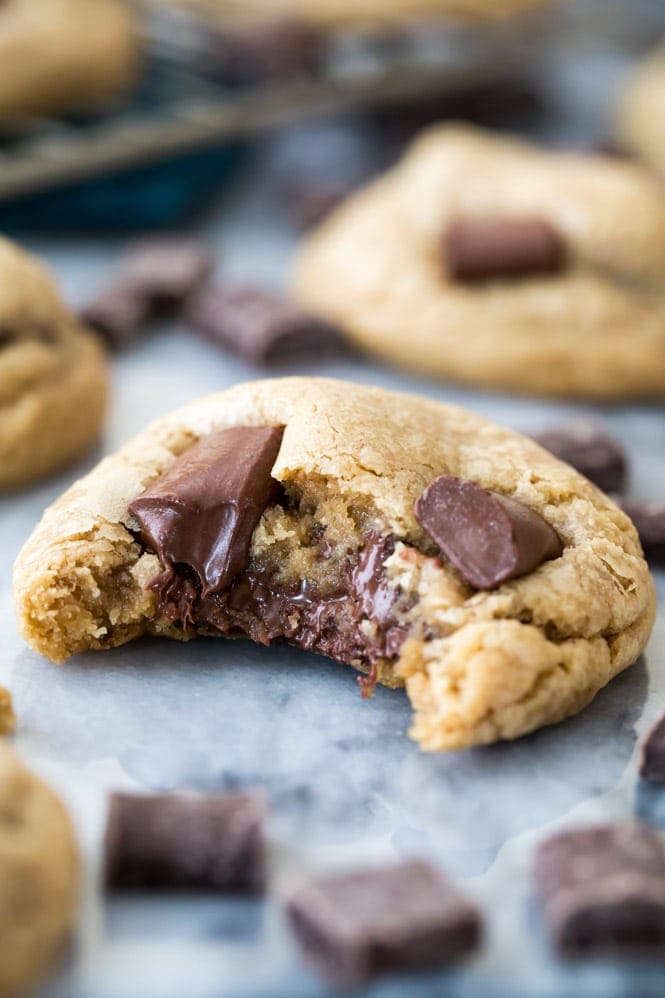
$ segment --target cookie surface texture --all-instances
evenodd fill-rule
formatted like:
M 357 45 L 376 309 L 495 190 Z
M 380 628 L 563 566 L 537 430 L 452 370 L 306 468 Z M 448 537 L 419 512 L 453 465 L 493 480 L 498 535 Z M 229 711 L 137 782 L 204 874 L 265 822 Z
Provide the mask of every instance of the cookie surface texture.
M 0 237 L 0 401 L 3 416 L 0 422 L 0 491 L 20 487 L 63 467 L 82 455 L 98 437 L 106 409 L 108 390 L 107 361 L 97 339 L 74 320 L 63 304 L 47 271 L 35 260 L 12 243 Z
M 71 825 L 64 807 L 51 789 L 33 775 L 7 747 L 0 745 L 0 927 L 3 955 L 0 965 L 0 995 L 14 996 L 35 985 L 65 948 L 74 918 L 79 879 L 79 859 Z
M 587 154 L 554 152 L 466 126 L 444 125 L 428 130 L 416 141 L 398 166 L 338 207 L 305 242 L 295 262 L 292 287 L 302 303 L 340 325 L 362 347 L 396 365 L 488 388 L 535 394 L 597 398 L 665 396 L 665 198 L 660 181 L 640 164 Z M 490 274 L 491 268 L 508 261 L 523 273 Z M 464 280 L 452 275 L 460 248 L 464 251 Z
M 17 560 L 14 579 L 16 607 L 24 637 L 36 649 L 56 662 L 87 649 L 111 648 L 148 633 L 186 639 L 197 634 L 247 634 L 266 645 L 283 639 L 350 664 L 390 687 L 404 685 L 416 711 L 412 734 L 426 750 L 452 749 L 514 737 L 577 712 L 615 675 L 635 661 L 644 647 L 652 625 L 655 603 L 653 584 L 631 521 L 595 486 L 533 442 L 458 408 L 418 397 L 326 379 L 290 378 L 244 384 L 197 401 L 157 422 L 67 491 L 46 513 Z M 193 498 L 178 500 L 177 469 L 197 441 L 214 442 L 231 427 L 276 427 L 282 435 L 270 475 L 276 487 L 250 539 L 246 566 L 222 593 L 215 574 L 203 596 L 187 552 Z M 523 506 L 553 529 L 563 546 L 527 573 L 486 591 L 477 590 L 449 563 L 415 517 L 416 502 L 435 477 L 446 474 L 467 480 Z M 128 509 L 142 493 L 155 501 L 166 492 L 171 513 L 151 520 L 163 560 L 141 538 L 141 528 Z M 215 496 L 207 481 L 206 522 L 223 521 L 223 509 L 209 507 Z

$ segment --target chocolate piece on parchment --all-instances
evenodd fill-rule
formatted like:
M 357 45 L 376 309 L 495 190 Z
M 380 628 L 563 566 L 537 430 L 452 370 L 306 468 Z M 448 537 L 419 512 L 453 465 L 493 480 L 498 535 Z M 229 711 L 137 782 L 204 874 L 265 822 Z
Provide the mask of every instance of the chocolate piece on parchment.
M 644 779 L 655 782 L 661 783 L 665 782 L 665 714 L 651 729 L 642 745 L 640 768 L 640 776 Z
M 517 500 L 485 489 L 475 482 L 443 475 L 435 479 L 416 501 L 415 512 L 417 520 L 469 584 L 478 589 L 492 589 L 511 579 L 530 573 L 545 561 L 559 557 L 564 548 L 556 532 L 540 515 Z
M 479 911 L 438 869 L 425 862 L 413 860 L 392 866 L 318 878 L 300 888 L 287 899 L 287 914 L 305 957 L 334 982 L 346 986 L 358 984 L 378 974 L 428 968 L 456 961 L 475 949 L 480 940 L 482 926 Z
M 189 310 L 189 319 L 194 329 L 210 341 L 231 350 L 249 363 L 267 366 L 334 357 L 348 353 L 350 348 L 342 333 L 335 325 L 305 310 L 295 303 L 273 292 L 256 288 L 220 288 L 208 289 L 195 298 Z
M 665 953 L 665 846 L 658 832 L 638 824 L 621 823 L 561 832 L 544 841 L 536 850 L 533 868 L 536 887 L 552 943 L 562 956 L 577 959 L 599 956 L 630 957 L 634 956 L 663 957 Z
M 458 218 L 451 222 L 444 236 L 444 254 L 446 269 L 453 280 L 468 282 L 526 277 L 537 274 L 552 274 L 561 270 L 565 261 L 565 249 L 562 237 L 550 223 L 540 218 L 507 219 L 495 218 Z
M 113 890 L 195 889 L 234 893 L 261 894 L 265 885 L 265 858 L 264 825 L 267 810 L 264 799 L 257 792 L 206 796 L 178 794 L 141 795 L 115 794 L 111 797 L 105 841 L 105 877 L 107 888 Z
M 129 504 L 129 511 L 139 523 L 143 541 L 157 554 L 165 569 L 172 575 L 176 566 L 187 566 L 196 574 L 203 596 L 225 589 L 247 564 L 252 535 L 264 510 L 275 497 L 280 486 L 271 476 L 283 434 L 283 427 L 239 426 L 211 432 L 178 457 L 165 473 Z
M 630 518 L 636 528 L 646 557 L 649 562 L 657 566 L 665 566 L 665 503 L 625 499 L 614 496 L 615 500 Z
M 606 493 L 622 493 L 627 485 L 628 462 L 625 452 L 619 442 L 602 429 L 593 423 L 581 420 L 574 423 L 550 428 L 533 435 L 533 439 L 556 457 L 571 465 Z

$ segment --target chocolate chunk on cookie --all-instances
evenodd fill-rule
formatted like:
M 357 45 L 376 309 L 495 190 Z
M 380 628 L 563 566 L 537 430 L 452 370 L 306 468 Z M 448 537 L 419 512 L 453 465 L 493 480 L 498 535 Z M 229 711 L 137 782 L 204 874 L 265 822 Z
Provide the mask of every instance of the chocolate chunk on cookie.
M 276 293 L 257 288 L 215 288 L 204 292 L 193 302 L 189 311 L 191 325 L 206 338 L 238 354 L 249 363 L 268 366 L 310 360 L 317 360 L 348 353 L 348 346 L 341 331 L 335 326 Z
M 628 463 L 626 455 L 620 443 L 601 428 L 590 422 L 579 421 L 575 423 L 548 429 L 533 435 L 533 439 L 555 456 L 569 464 L 607 493 L 622 493 L 626 488 L 628 473 Z
M 638 533 L 647 560 L 657 566 L 665 566 L 665 503 L 644 501 L 629 499 L 617 498 L 617 502 L 632 521 Z
M 649 828 L 635 824 L 617 824 L 562 832 L 553 836 L 538 847 L 533 861 L 536 886 L 552 942 L 563 957 L 578 959 L 604 955 L 621 957 L 665 955 L 665 846 L 659 834 Z
M 116 793 L 111 796 L 105 841 L 105 877 L 107 887 L 112 890 L 160 890 L 193 889 L 252 894 L 262 894 L 265 883 L 265 857 L 264 826 L 266 807 L 262 797 L 249 793 L 203 796 L 172 794 L 145 796 Z
M 644 779 L 660 783 L 665 782 L 665 714 L 653 727 L 642 745 L 640 769 L 640 776 Z
M 470 585 L 478 589 L 491 589 L 509 580 L 532 572 L 544 561 L 560 557 L 564 547 L 555 530 L 538 514 L 513 498 L 489 491 L 472 481 L 464 481 L 451 476 L 441 476 L 432 482 L 417 500 L 415 510 L 419 522 Z
M 283 428 L 242 426 L 224 429 L 205 437 L 182 455 L 158 481 L 130 504 L 129 511 L 139 523 L 144 540 L 153 548 L 170 574 L 176 566 L 186 566 L 195 572 L 204 596 L 224 589 L 248 563 L 251 538 L 261 516 L 279 488 L 271 476 L 271 469 L 278 454 Z
M 349 665 L 368 676 L 366 685 L 405 686 L 415 710 L 413 736 L 428 750 L 453 749 L 510 738 L 574 714 L 643 650 L 652 624 L 655 601 L 654 585 L 631 523 L 593 484 L 530 440 L 490 424 L 471 413 L 424 398 L 323 378 L 282 378 L 244 384 L 193 403 L 158 422 L 65 493 L 46 514 L 17 560 L 14 579 L 15 601 L 23 633 L 35 648 L 59 662 L 80 651 L 113 647 L 147 634 L 173 638 L 245 637 L 265 645 L 285 642 Z M 469 586 L 449 558 L 450 552 L 475 586 Z
M 482 928 L 481 916 L 477 908 L 433 866 L 421 861 L 409 861 L 397 865 L 319 878 L 304 886 L 290 897 L 287 904 L 288 917 L 306 958 L 335 983 L 346 986 L 359 984 L 376 975 L 429 968 L 457 961 L 472 952 L 479 944 Z
M 565 248 L 562 238 L 553 226 L 545 220 L 534 218 L 511 219 L 507 218 L 455 218 L 450 224 L 444 236 L 444 258 L 448 273 L 455 280 L 472 282 L 506 278 L 516 278 L 537 274 L 555 273 L 563 267 L 565 259 Z

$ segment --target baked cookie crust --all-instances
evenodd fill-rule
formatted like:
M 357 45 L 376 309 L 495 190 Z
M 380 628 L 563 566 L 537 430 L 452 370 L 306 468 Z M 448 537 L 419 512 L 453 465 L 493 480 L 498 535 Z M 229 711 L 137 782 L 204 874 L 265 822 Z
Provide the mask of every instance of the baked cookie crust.
M 301 579 L 312 578 L 322 567 L 302 540 L 298 519 L 307 513 L 338 551 L 354 530 L 393 538 L 393 553 L 383 561 L 391 586 L 409 600 L 402 621 L 411 628 L 399 655 L 378 662 L 377 680 L 391 686 L 404 685 L 416 711 L 412 734 L 426 750 L 453 749 L 515 737 L 578 712 L 615 675 L 635 661 L 646 644 L 655 612 L 654 586 L 630 520 L 596 487 L 534 443 L 458 408 L 416 397 L 327 379 L 289 378 L 245 384 L 200 400 L 160 420 L 67 491 L 46 513 L 18 558 L 14 574 L 15 607 L 24 637 L 37 650 L 58 663 L 83 650 L 110 648 L 148 633 L 182 638 L 185 633 L 157 611 L 155 595 L 147 586 L 161 572 L 157 556 L 143 546 L 128 506 L 192 444 L 215 429 L 237 426 L 285 426 L 272 475 L 299 503 L 295 521 L 268 507 L 252 537 L 253 554 L 265 560 L 274 552 L 281 566 Z M 414 502 L 435 477 L 442 474 L 457 475 L 521 501 L 547 520 L 566 546 L 562 556 L 491 591 L 474 591 L 439 553 L 414 516 Z
M 82 455 L 98 437 L 106 409 L 108 390 L 108 370 L 104 352 L 94 336 L 78 324 L 64 306 L 48 273 L 42 265 L 10 241 L 0 238 L 0 451 L 0 491 L 23 486 L 64 466 Z
M 138 37 L 129 7 L 115 0 L 13 0 L 0 5 L 0 63 L 3 68 L 0 77 L 0 123 L 7 123 L 25 116 L 93 108 L 121 95 L 133 85 L 138 69 Z
M 0 963 L 0 994 L 10 996 L 21 994 L 38 983 L 66 944 L 74 920 L 79 881 L 79 859 L 71 823 L 63 805 L 50 788 L 30 772 L 9 748 L 0 744 L 0 932 L 3 954 Z
M 342 326 L 364 348 L 395 364 L 486 388 L 533 394 L 609 399 L 665 396 L 665 199 L 660 181 L 638 164 L 589 154 L 553 152 L 471 127 L 444 124 L 424 132 L 398 166 L 341 205 L 305 242 L 295 262 L 292 287 L 302 303 Z M 558 233 L 564 245 L 564 266 L 556 272 L 470 282 L 455 280 L 445 268 L 443 236 L 459 217 L 466 220 L 538 218 Z

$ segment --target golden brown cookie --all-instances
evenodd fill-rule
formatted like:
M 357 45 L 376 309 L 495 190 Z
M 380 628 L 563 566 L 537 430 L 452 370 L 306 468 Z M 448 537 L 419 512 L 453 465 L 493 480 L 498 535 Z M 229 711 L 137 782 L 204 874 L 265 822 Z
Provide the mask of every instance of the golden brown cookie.
M 156 423 L 66 492 L 47 512 L 17 560 L 14 577 L 15 603 L 23 635 L 33 647 L 59 663 L 81 650 L 110 648 L 147 634 L 189 639 L 197 634 L 248 636 L 265 645 L 284 640 L 345 662 L 367 673 L 365 693 L 375 680 L 406 689 L 416 711 L 413 734 L 426 750 L 450 749 L 515 737 L 578 712 L 611 678 L 638 658 L 650 633 L 655 609 L 654 588 L 632 522 L 595 486 L 533 442 L 460 409 L 421 398 L 325 379 L 287 378 L 245 384 L 195 402 Z M 467 490 L 470 501 L 444 506 L 451 485 Z
M 29 115 L 40 115 L 95 107 L 127 91 L 135 81 L 138 63 L 138 42 L 134 21 L 128 6 L 116 0 L 6 0 L 0 7 L 0 121 L 7 122 Z
M 525 393 L 603 398 L 665 396 L 665 197 L 659 180 L 639 165 L 607 157 L 551 151 L 471 127 L 442 124 L 423 133 L 398 166 L 338 207 L 304 244 L 295 263 L 294 292 L 306 306 L 343 326 L 360 345 L 395 364 L 484 387 Z
M 0 745 L 0 936 L 2 940 L 2 959 L 0 963 L 0 995 L 14 996 L 34 988 L 64 949 L 74 921 L 79 878 L 79 860 L 71 823 L 61 802 L 48 786 L 34 776 L 8 747 Z
M 0 735 L 7 735 L 12 734 L 15 729 L 16 720 L 10 691 L 0 685 Z
M 2 412 L 0 423 L 0 491 L 19 487 L 63 467 L 82 455 L 98 438 L 106 408 L 108 389 L 107 362 L 103 351 L 94 336 L 78 324 L 64 306 L 48 274 L 43 266 L 10 241 L 0 238 L 0 405 Z
M 616 137 L 621 147 L 632 153 L 665 175 L 665 70 L 665 43 L 651 54 L 630 76 L 621 92 L 616 115 Z

